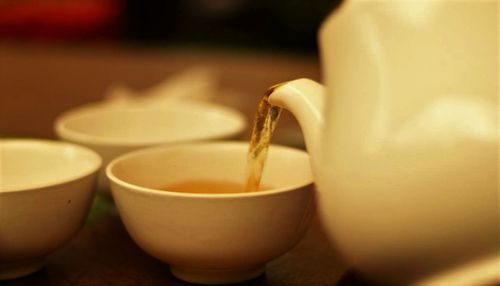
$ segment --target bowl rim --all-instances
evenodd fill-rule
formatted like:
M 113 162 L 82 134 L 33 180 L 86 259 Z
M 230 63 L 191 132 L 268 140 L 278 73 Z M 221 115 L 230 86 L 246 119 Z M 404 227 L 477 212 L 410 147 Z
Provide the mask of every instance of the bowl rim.
M 270 190 L 264 190 L 256 192 L 222 193 L 187 193 L 162 190 L 141 186 L 127 182 L 115 176 L 112 171 L 113 167 L 121 162 L 131 157 L 138 156 L 142 154 L 152 153 L 164 150 L 182 148 L 192 148 L 196 146 L 203 146 L 226 145 L 242 147 L 248 147 L 248 141 L 230 140 L 220 140 L 218 141 L 212 141 L 190 142 L 179 144 L 162 145 L 145 148 L 129 152 L 114 159 L 107 165 L 105 172 L 107 177 L 111 182 L 119 185 L 130 191 L 144 195 L 154 195 L 193 198 L 218 199 L 230 199 L 266 196 L 290 192 L 309 187 L 315 185 L 311 169 L 311 176 L 307 183 L 296 184 L 278 188 L 274 188 Z M 310 165 L 310 156 L 306 151 L 292 147 L 276 144 L 270 144 L 270 148 L 283 150 L 283 151 L 296 153 L 300 156 L 307 156 Z M 116 191 L 111 188 L 112 193 Z
M 100 155 L 96 152 L 84 146 L 72 143 L 53 140 L 43 139 L 21 138 L 0 138 L 0 161 L 3 150 L 4 144 L 19 144 L 38 145 L 53 146 L 56 148 L 69 147 L 76 151 L 80 154 L 85 153 L 92 158 L 93 166 L 84 172 L 78 172 L 73 175 L 65 177 L 62 179 L 54 180 L 50 182 L 40 183 L 21 188 L 3 189 L 0 190 L 0 195 L 4 194 L 24 192 L 34 190 L 53 187 L 56 186 L 61 185 L 81 179 L 98 172 L 102 166 L 103 161 Z
M 123 147 L 143 147 L 145 146 L 202 140 L 211 140 L 219 138 L 229 138 L 237 135 L 243 132 L 247 125 L 247 121 L 244 115 L 237 109 L 221 104 L 199 100 L 175 99 L 175 106 L 182 106 L 186 107 L 195 106 L 210 112 L 215 112 L 226 115 L 228 121 L 230 120 L 235 124 L 230 128 L 222 129 L 207 136 L 172 140 L 165 139 L 147 140 L 135 140 L 115 138 L 108 138 L 76 131 L 68 127 L 69 123 L 82 117 L 117 109 L 123 108 L 131 110 L 160 110 L 164 108 L 173 108 L 169 105 L 164 106 L 142 105 L 114 105 L 111 101 L 110 103 L 102 102 L 96 102 L 77 107 L 62 113 L 56 119 L 54 123 L 54 130 L 58 137 L 72 142 L 95 146 L 105 146 L 110 147 L 114 146 Z

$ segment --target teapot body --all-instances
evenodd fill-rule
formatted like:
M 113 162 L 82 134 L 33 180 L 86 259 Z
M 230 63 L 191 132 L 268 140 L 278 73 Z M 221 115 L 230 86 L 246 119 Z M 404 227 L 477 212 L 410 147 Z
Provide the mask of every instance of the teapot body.
M 416 282 L 462 265 L 497 255 L 499 247 L 498 139 L 498 82 L 497 1 L 347 1 L 339 10 L 328 18 L 320 30 L 320 44 L 325 95 L 323 107 L 323 124 L 319 129 L 313 167 L 318 188 L 321 215 L 330 238 L 351 265 L 375 280 L 402 285 Z

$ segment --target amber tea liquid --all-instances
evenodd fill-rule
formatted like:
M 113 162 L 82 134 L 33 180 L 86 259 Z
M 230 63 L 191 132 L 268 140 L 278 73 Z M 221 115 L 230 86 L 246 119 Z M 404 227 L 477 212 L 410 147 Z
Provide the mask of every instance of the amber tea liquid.
M 193 180 L 169 185 L 165 187 L 161 188 L 162 190 L 179 192 L 190 193 L 202 193 L 206 194 L 211 193 L 225 194 L 234 193 L 241 193 L 245 191 L 245 186 L 242 184 L 220 181 L 200 180 Z M 259 190 L 264 190 L 269 189 L 262 185 Z
M 260 101 L 255 116 L 254 123 L 247 155 L 246 180 L 246 184 L 238 184 L 219 181 L 208 181 L 204 180 L 192 181 L 188 181 L 167 186 L 161 189 L 169 191 L 192 193 L 230 193 L 253 192 L 264 190 L 269 188 L 263 187 L 260 183 L 264 166 L 267 156 L 270 141 L 276 125 L 282 111 L 282 108 L 270 104 L 268 100 L 269 95 L 280 85 L 275 85 L 268 89 Z
M 270 87 L 259 103 L 255 116 L 254 123 L 247 156 L 247 178 L 245 188 L 245 192 L 254 192 L 259 190 L 260 183 L 266 159 L 270 141 L 277 122 L 282 111 L 282 108 L 270 104 L 268 100 L 269 95 L 280 85 Z

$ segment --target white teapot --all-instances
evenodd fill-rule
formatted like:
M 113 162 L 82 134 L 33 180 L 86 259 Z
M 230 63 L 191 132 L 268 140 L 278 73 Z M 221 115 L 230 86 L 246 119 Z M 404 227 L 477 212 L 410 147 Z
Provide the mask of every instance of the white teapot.
M 499 236 L 498 151 L 498 50 L 497 1 L 368 1 L 348 0 L 322 24 L 319 37 L 324 86 L 307 79 L 291 81 L 276 88 L 269 98 L 270 103 L 287 109 L 296 116 L 303 131 L 307 148 L 312 156 L 313 170 L 319 193 L 320 214 L 330 238 L 350 265 L 373 280 L 387 284 L 474 285 L 500 281 Z

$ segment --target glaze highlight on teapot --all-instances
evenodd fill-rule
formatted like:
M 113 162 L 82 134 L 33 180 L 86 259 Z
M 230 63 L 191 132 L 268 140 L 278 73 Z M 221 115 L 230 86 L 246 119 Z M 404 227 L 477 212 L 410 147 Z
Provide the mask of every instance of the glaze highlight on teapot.
M 269 97 L 269 102 L 289 110 L 296 116 L 303 131 L 307 149 L 311 153 L 314 176 L 319 193 L 319 211 L 330 238 L 352 266 L 370 278 L 388 284 L 403 285 L 423 283 L 430 284 L 465 285 L 498 282 L 499 277 L 490 271 L 500 264 L 500 242 L 498 206 L 498 35 L 498 1 L 356 1 L 347 1 L 324 22 L 319 33 L 320 51 L 324 85 L 305 79 L 291 81 L 277 88 Z

